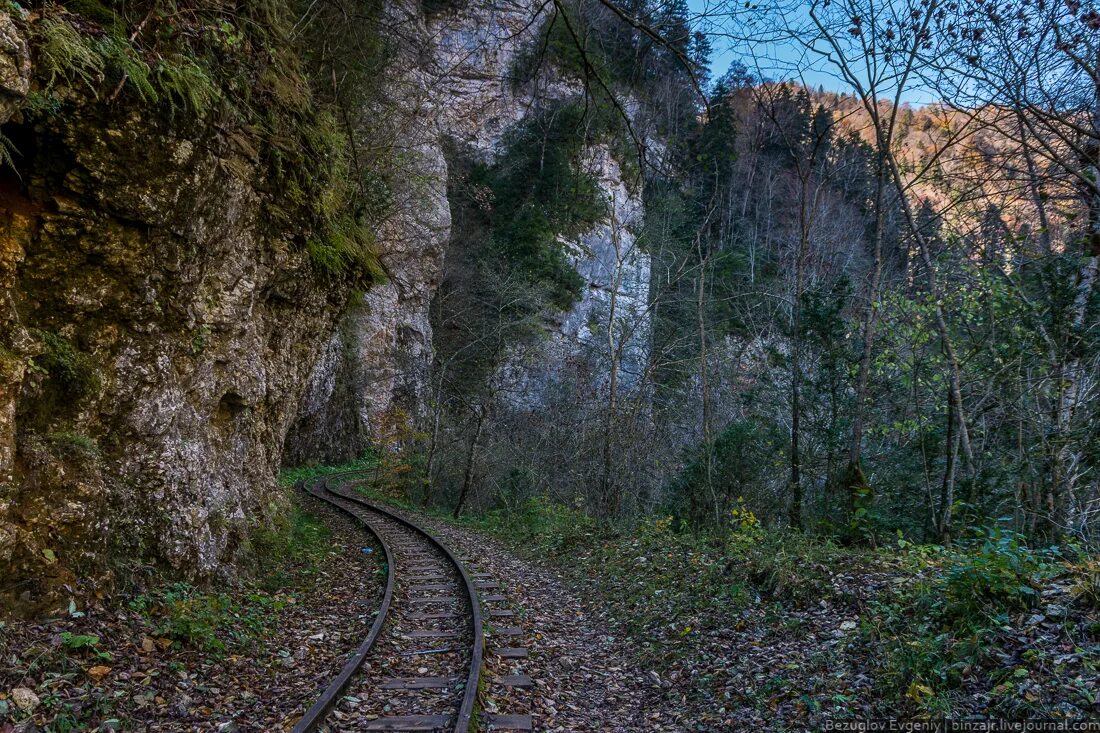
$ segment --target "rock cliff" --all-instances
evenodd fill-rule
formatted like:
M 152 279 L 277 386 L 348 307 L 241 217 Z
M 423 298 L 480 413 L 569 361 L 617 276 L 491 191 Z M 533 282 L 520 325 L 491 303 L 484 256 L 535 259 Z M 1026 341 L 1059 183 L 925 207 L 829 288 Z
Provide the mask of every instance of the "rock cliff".
M 378 256 L 386 277 L 358 290 L 344 280 L 323 276 L 311 262 L 300 222 L 272 214 L 272 197 L 249 128 L 200 124 L 184 115 L 155 114 L 130 100 L 91 103 L 74 90 L 65 95 L 71 114 L 27 115 L 40 73 L 24 21 L 0 12 L 0 152 L 15 151 L 0 175 L 0 534 L 0 603 L 32 600 L 94 570 L 121 551 L 164 562 L 191 574 L 213 574 L 248 546 L 250 532 L 280 510 L 276 479 L 280 465 L 352 459 L 370 444 L 399 442 L 425 409 L 433 346 L 429 314 L 450 233 L 446 147 L 457 144 L 491 161 L 504 135 L 547 101 L 577 96 L 582 88 L 550 67 L 521 85 L 512 78 L 517 61 L 538 35 L 545 7 L 526 0 L 450 6 L 427 16 L 419 5 L 398 0 L 386 6 L 384 21 L 398 43 L 380 79 L 383 91 L 365 117 L 395 170 L 387 215 L 376 227 Z M 616 292 L 620 317 L 644 311 L 649 260 L 633 246 L 642 207 L 608 149 L 592 149 L 589 164 L 607 196 L 609 220 L 568 247 L 587 286 L 574 312 L 553 315 L 548 378 L 571 350 L 598 340 L 590 325 Z
M 450 223 L 445 148 L 450 144 L 490 161 L 498 154 L 503 136 L 550 102 L 581 96 L 582 84 L 559 73 L 549 61 L 533 79 L 518 83 L 514 71 L 522 56 L 537 48 L 548 7 L 527 0 L 508 2 L 473 2 L 427 17 L 414 6 L 391 5 L 391 20 L 411 42 L 393 66 L 386 87 L 398 91 L 403 112 L 395 139 L 412 174 L 400 197 L 404 204 L 381 236 L 381 258 L 393 280 L 373 290 L 344 316 L 340 338 L 331 342 L 331 357 L 317 363 L 302 418 L 291 438 L 288 460 L 297 462 L 350 459 L 370 443 L 397 443 L 425 409 L 432 352 L 429 306 L 442 270 Z M 548 314 L 549 339 L 526 379 L 531 400 L 576 353 L 603 349 L 607 333 L 595 334 L 588 324 L 607 319 L 615 292 L 615 337 L 629 341 L 625 359 L 632 374 L 641 371 L 648 334 L 646 309 L 650 258 L 635 245 L 635 229 L 642 223 L 642 201 L 605 145 L 593 149 L 587 163 L 600 184 L 609 212 L 608 219 L 579 240 L 564 243 L 584 284 L 580 301 L 569 313 Z M 347 412 L 349 397 L 354 405 L 353 420 L 337 417 Z
M 0 107 L 4 138 L 15 159 L 0 172 L 0 516 L 0 604 L 36 602 L 49 590 L 104 569 L 104 559 L 124 553 L 162 561 L 188 573 L 213 574 L 246 544 L 251 530 L 269 521 L 280 506 L 276 483 L 286 433 L 294 418 L 310 372 L 347 299 L 347 288 L 317 274 L 299 240 L 301 232 L 276 223 L 257 181 L 263 176 L 241 133 L 143 112 L 139 104 L 96 104 L 73 92 L 71 113 L 26 119 L 22 113 L 32 76 L 26 33 L 0 12 Z

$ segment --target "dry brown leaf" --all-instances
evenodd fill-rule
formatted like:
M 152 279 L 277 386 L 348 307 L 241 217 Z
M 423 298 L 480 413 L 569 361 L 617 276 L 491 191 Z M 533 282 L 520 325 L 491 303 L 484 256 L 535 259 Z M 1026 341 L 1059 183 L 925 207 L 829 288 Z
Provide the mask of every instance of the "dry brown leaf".
M 112 671 L 110 667 L 103 665 L 97 665 L 87 669 L 87 674 L 97 683 L 106 677 Z

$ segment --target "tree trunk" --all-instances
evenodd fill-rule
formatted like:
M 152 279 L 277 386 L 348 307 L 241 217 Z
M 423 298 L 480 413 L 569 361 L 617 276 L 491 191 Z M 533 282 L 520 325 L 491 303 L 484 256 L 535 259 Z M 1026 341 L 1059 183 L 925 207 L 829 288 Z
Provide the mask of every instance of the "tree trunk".
M 801 367 L 797 344 L 792 354 L 792 389 L 791 396 L 792 418 L 792 427 L 790 449 L 790 478 L 789 483 L 791 498 L 791 502 L 789 510 L 789 521 L 792 528 L 802 530 L 802 497 L 801 474 L 800 431 L 800 375 Z M 794 321 L 797 326 L 800 320 L 796 317 Z
M 714 514 L 714 519 L 717 527 L 721 523 L 720 508 L 714 485 L 713 446 L 711 406 L 710 402 L 708 372 L 708 350 L 705 311 L 705 279 L 707 259 L 702 253 L 702 248 L 700 244 L 700 272 L 698 280 L 697 307 L 697 322 L 699 342 L 699 354 L 703 443 L 704 451 L 706 487 Z
M 1091 139 L 1088 144 L 1083 162 L 1086 173 L 1083 184 L 1088 216 L 1087 234 L 1074 286 L 1075 292 L 1069 341 L 1066 345 L 1066 359 L 1057 376 L 1056 414 L 1054 420 L 1055 443 L 1052 447 L 1052 466 L 1044 486 L 1042 501 L 1044 515 L 1040 523 L 1040 534 L 1050 542 L 1058 542 L 1062 537 L 1068 522 L 1068 501 L 1074 490 L 1074 472 L 1068 468 L 1076 462 L 1070 434 L 1078 400 L 1079 386 L 1083 377 L 1081 340 L 1086 328 L 1086 317 L 1100 271 L 1100 79 L 1094 84 L 1094 106 L 1091 117 Z
M 952 527 L 955 481 L 957 469 L 957 459 L 960 441 L 959 431 L 956 430 L 958 418 L 955 402 L 954 391 L 948 393 L 948 407 L 946 443 L 946 463 L 940 498 L 940 512 L 937 530 L 939 542 L 945 545 L 950 544 L 952 536 Z
M 848 468 L 845 477 L 849 525 L 854 531 L 860 523 L 858 512 L 869 500 L 869 489 L 861 464 L 862 441 L 865 423 L 867 397 L 875 337 L 876 320 L 881 287 L 883 264 L 882 251 L 885 225 L 884 196 L 885 182 L 884 153 L 881 147 L 884 143 L 880 141 L 877 168 L 875 199 L 876 218 L 873 245 L 873 262 L 871 283 L 868 300 L 863 316 L 863 340 L 857 380 Z
M 425 484 L 423 488 L 423 506 L 428 507 L 434 473 L 442 411 L 442 396 L 444 377 L 446 373 L 446 364 L 440 368 L 433 406 L 433 419 L 425 470 Z
M 942 296 L 928 244 L 923 232 L 919 229 L 917 220 L 905 195 L 905 185 L 896 160 L 891 156 L 887 156 L 889 171 L 897 189 L 900 203 L 910 229 L 918 245 L 918 250 L 924 266 L 927 285 L 935 304 L 933 311 L 935 326 L 941 341 L 941 347 L 949 367 L 949 388 L 951 392 L 951 399 L 954 405 L 959 442 L 972 478 L 975 472 L 975 464 L 961 392 L 961 369 L 948 326 L 942 302 Z
M 473 480 L 475 463 L 487 411 L 483 406 L 479 406 L 475 431 L 470 444 L 465 467 L 462 487 L 453 514 L 456 519 L 460 516 L 468 497 Z
M 800 228 L 799 244 L 795 264 L 795 291 L 793 295 L 791 327 L 792 331 L 791 362 L 791 408 L 792 412 L 790 452 L 790 474 L 789 487 L 791 499 L 789 510 L 789 521 L 791 528 L 802 530 L 802 500 L 800 439 L 801 421 L 802 342 L 801 299 L 804 287 L 806 256 L 809 246 L 809 213 L 808 190 L 811 183 L 811 175 L 806 173 L 801 183 Z

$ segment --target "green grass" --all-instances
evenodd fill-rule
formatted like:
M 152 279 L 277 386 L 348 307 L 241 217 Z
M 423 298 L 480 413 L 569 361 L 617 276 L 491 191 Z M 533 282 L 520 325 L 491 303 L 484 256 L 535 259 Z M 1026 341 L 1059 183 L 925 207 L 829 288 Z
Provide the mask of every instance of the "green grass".
M 331 276 L 342 276 L 352 272 L 365 273 L 372 284 L 382 284 L 388 281 L 388 277 L 376 252 L 372 234 L 369 229 L 345 220 L 329 228 L 327 236 L 310 238 L 307 242 L 306 248 L 312 262 L 317 269 Z
M 247 542 L 258 571 L 229 593 L 181 582 L 171 583 L 151 589 L 133 598 L 130 607 L 143 614 L 149 623 L 153 634 L 171 639 L 190 648 L 216 655 L 247 648 L 250 642 L 271 632 L 277 625 L 280 612 L 292 602 L 295 595 L 313 586 L 322 567 L 335 553 L 329 530 L 319 519 L 300 507 L 293 506 L 283 521 L 253 533 Z
M 242 603 L 231 594 L 206 592 L 182 581 L 142 594 L 131 601 L 131 608 L 143 614 L 150 624 L 154 634 L 168 638 L 203 652 L 225 653 L 232 647 L 241 646 L 273 624 L 274 619 L 270 617 L 284 606 L 286 601 L 251 593 L 246 599 L 255 603 Z
M 268 530 L 252 537 L 253 555 L 270 569 L 262 575 L 258 582 L 260 588 L 271 593 L 297 589 L 317 576 L 325 561 L 332 553 L 329 531 L 317 518 L 295 505 L 291 511 L 288 523 L 281 527 L 281 531 Z
M 361 471 L 373 469 L 380 465 L 380 459 L 374 453 L 369 453 L 354 461 L 339 465 L 321 465 L 296 467 L 287 469 L 282 472 L 279 480 L 281 485 L 285 487 L 291 487 L 302 481 L 308 482 L 314 479 L 327 475 L 352 471 Z

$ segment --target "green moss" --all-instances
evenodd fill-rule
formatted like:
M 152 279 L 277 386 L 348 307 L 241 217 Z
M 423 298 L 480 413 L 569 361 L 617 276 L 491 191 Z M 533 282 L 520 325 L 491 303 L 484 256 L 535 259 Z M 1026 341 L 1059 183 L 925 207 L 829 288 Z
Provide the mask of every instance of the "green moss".
M 14 374 L 23 360 L 17 355 L 0 344 L 0 377 L 5 377 Z
M 91 438 L 81 433 L 73 431 L 60 431 L 48 434 L 47 438 L 54 451 L 65 456 L 76 457 L 89 460 L 94 460 L 100 457 L 99 445 Z
M 222 3 L 200 1 L 179 12 L 169 12 L 148 1 L 114 5 L 103 0 L 76 0 L 60 5 L 47 5 L 31 24 L 41 88 L 27 106 L 36 117 L 63 114 L 76 97 L 62 88 L 83 88 L 100 104 L 121 104 L 128 97 L 150 111 L 170 117 L 184 115 L 201 122 L 218 114 L 219 129 L 227 131 L 242 148 L 256 152 L 264 169 L 254 182 L 265 194 L 272 225 L 310 234 L 304 238 L 310 257 L 320 271 L 364 284 L 386 279 L 374 250 L 370 227 L 390 208 L 387 179 L 394 162 L 373 146 L 355 144 L 372 122 L 359 119 L 381 84 L 378 71 L 387 60 L 386 45 L 374 22 L 381 8 L 379 0 L 356 0 L 336 8 L 300 4 L 291 0 L 263 0 L 232 11 Z M 11 164 L 11 154 L 0 139 L 0 164 Z
M 55 333 L 35 328 L 31 333 L 43 342 L 45 351 L 34 359 L 34 364 L 48 375 L 50 379 L 65 396 L 73 398 L 85 397 L 98 390 L 100 383 L 95 364 L 91 357 L 77 349 L 71 341 Z

